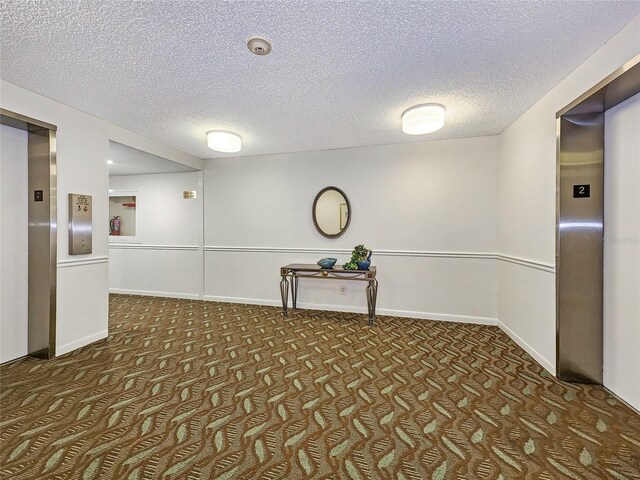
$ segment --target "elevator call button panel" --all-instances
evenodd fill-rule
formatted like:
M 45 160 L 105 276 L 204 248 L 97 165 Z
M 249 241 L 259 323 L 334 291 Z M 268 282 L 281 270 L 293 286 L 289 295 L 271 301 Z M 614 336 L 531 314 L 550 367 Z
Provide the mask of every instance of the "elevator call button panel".
M 69 235 L 69 254 L 72 255 L 92 254 L 92 197 L 89 195 L 69 194 L 69 217 L 68 221 Z
M 573 185 L 573 198 L 590 198 L 590 184 L 585 184 L 587 185 Z

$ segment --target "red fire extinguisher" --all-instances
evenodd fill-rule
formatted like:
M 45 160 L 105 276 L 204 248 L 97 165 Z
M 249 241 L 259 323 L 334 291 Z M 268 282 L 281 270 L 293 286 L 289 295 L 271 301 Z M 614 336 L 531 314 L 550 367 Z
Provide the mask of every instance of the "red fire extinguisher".
M 121 221 L 119 216 L 114 216 L 110 221 L 110 235 L 116 236 L 120 236 L 121 228 Z

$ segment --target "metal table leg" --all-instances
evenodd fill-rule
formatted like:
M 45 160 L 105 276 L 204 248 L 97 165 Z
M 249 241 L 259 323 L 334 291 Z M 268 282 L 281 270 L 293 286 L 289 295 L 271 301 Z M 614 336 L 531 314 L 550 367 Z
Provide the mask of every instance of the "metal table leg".
M 280 283 L 281 296 L 282 300 L 283 310 L 283 314 L 286 318 L 287 314 L 288 294 L 289 287 L 289 283 L 287 277 L 288 276 L 282 275 L 282 279 Z
M 297 309 L 297 304 L 298 282 L 298 277 L 295 273 L 291 278 L 292 297 L 292 301 L 293 309 Z
M 377 298 L 378 283 L 377 279 L 369 282 L 367 289 L 367 294 L 368 318 L 368 324 L 372 325 L 375 318 L 375 314 Z

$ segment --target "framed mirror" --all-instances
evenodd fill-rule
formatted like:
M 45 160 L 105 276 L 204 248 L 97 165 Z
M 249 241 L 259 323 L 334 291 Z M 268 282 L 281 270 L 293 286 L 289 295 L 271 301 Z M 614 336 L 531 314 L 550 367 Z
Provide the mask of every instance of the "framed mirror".
M 325 187 L 317 194 L 313 203 L 312 214 L 314 224 L 319 233 L 325 237 L 330 238 L 336 238 L 342 235 L 347 229 L 350 223 L 351 217 L 351 207 L 348 199 L 345 193 L 339 188 L 332 186 Z

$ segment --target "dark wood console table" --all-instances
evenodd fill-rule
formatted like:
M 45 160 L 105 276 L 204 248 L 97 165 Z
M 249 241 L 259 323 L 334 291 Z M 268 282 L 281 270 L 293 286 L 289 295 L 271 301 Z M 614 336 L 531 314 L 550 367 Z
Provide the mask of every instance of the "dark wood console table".
M 366 289 L 368 312 L 368 322 L 371 326 L 375 318 L 375 313 L 377 297 L 378 283 L 376 279 L 376 267 L 372 266 L 367 270 L 346 270 L 340 266 L 336 266 L 330 269 L 323 268 L 316 264 L 290 264 L 280 268 L 282 278 L 280 286 L 284 316 L 287 316 L 289 283 L 289 277 L 291 280 L 291 288 L 293 309 L 296 309 L 298 284 L 299 278 L 307 278 L 363 281 L 368 282 Z

